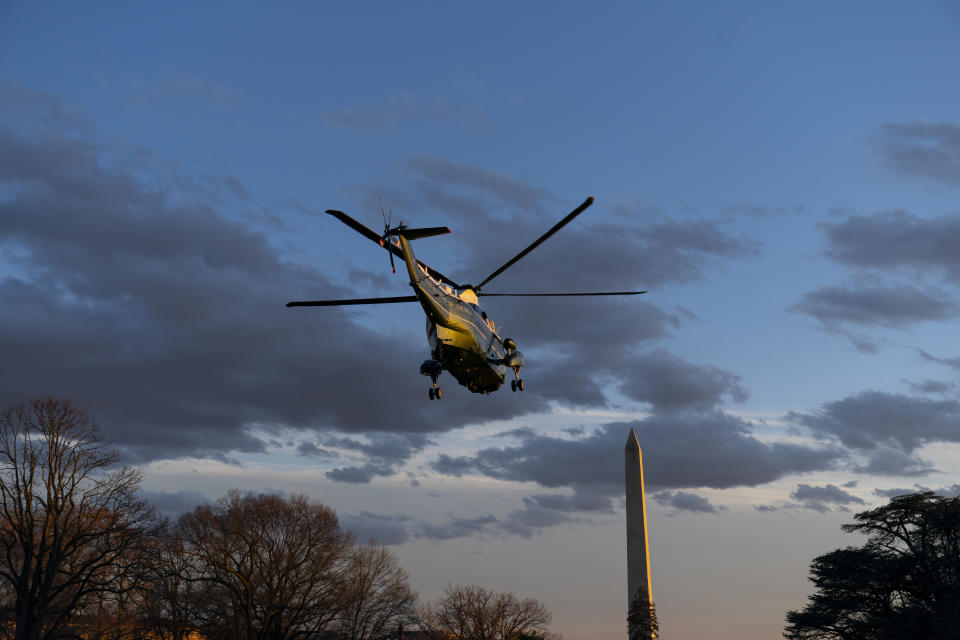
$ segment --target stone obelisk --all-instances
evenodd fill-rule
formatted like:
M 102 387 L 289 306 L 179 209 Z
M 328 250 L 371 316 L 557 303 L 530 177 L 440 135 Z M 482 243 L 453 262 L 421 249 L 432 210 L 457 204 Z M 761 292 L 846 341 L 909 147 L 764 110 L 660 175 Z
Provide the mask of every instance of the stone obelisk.
M 651 611 L 653 599 L 650 572 L 649 549 L 647 535 L 644 477 L 643 473 L 642 454 L 635 432 L 631 429 L 625 448 L 626 517 L 627 537 L 628 587 L 628 611 L 633 607 L 637 598 L 643 598 L 640 611 Z M 654 634 L 650 630 L 642 637 L 653 638 Z

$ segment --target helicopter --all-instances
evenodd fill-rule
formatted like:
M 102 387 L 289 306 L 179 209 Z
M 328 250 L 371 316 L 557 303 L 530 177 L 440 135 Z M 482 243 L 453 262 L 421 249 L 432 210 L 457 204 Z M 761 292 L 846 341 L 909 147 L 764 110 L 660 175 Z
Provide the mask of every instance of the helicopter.
M 536 248 L 594 203 L 591 196 L 528 246 L 476 285 L 468 284 L 461 285 L 416 258 L 411 245 L 411 241 L 451 233 L 448 227 L 408 228 L 401 223 L 391 229 L 390 222 L 381 205 L 381 213 L 384 219 L 384 233 L 379 234 L 341 211 L 328 208 L 327 213 L 387 250 L 395 274 L 394 255 L 404 261 L 415 295 L 404 296 L 287 302 L 286 307 L 318 307 L 419 302 L 426 316 L 426 328 L 431 357 L 420 364 L 420 374 L 431 377 L 432 385 L 427 392 L 430 400 L 443 398 L 442 388 L 436 383 L 444 369 L 471 392 L 487 395 L 497 390 L 505 383 L 508 369 L 515 375 L 510 381 L 511 391 L 524 391 L 525 385 L 519 374 L 526 361 L 512 338 L 501 338 L 495 324 L 479 306 L 479 297 L 531 297 L 640 295 L 646 291 L 589 292 L 567 293 L 486 293 L 483 287 Z

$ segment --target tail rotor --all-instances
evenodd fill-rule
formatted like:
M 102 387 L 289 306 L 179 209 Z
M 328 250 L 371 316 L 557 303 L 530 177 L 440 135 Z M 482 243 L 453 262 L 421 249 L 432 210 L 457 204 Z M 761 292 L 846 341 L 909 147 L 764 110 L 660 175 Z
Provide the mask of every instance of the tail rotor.
M 384 233 L 379 242 L 381 246 L 387 250 L 389 256 L 392 273 L 396 273 L 393 253 L 387 245 L 385 244 L 393 242 L 389 239 L 391 235 L 390 222 L 392 219 L 392 203 L 389 208 L 389 214 L 385 213 L 381 196 L 379 200 L 381 212 L 384 223 Z

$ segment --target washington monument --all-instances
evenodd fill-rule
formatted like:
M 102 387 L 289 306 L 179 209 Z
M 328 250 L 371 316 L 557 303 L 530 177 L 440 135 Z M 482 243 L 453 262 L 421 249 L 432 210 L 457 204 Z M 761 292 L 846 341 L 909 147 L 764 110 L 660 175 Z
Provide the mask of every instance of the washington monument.
M 645 506 L 645 493 L 642 454 L 636 435 L 631 428 L 625 448 L 625 470 L 628 582 L 628 605 L 629 639 L 640 638 L 647 640 L 654 638 L 652 614 L 652 592 Z

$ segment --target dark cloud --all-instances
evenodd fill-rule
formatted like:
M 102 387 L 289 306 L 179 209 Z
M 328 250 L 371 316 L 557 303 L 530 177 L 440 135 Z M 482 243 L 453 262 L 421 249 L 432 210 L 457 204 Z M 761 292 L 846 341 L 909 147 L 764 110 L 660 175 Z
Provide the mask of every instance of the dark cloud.
M 922 349 L 917 350 L 924 359 L 930 362 L 933 362 L 947 366 L 951 368 L 960 370 L 960 357 L 948 358 L 935 357 Z
M 518 535 L 525 538 L 529 538 L 546 528 L 569 522 L 573 520 L 565 511 L 552 508 L 544 505 L 530 498 L 525 498 L 523 508 L 514 510 L 498 523 L 498 528 L 507 534 Z
M 693 365 L 663 350 L 657 350 L 632 358 L 621 385 L 621 392 L 634 399 L 652 404 L 655 409 L 667 411 L 684 408 L 703 410 L 714 408 L 726 396 L 738 402 L 746 401 L 747 391 L 740 385 L 741 379 L 732 373 L 713 366 Z
M 922 218 L 902 210 L 881 212 L 871 215 L 855 215 L 838 222 L 825 222 L 819 226 L 826 234 L 830 245 L 826 253 L 831 258 L 848 266 L 892 269 L 903 268 L 944 271 L 952 282 L 960 272 L 960 253 L 955 248 L 960 245 L 960 214 L 953 214 L 932 218 Z
M 484 288 L 490 292 L 538 292 L 632 290 L 697 279 L 724 261 L 754 254 L 755 244 L 728 234 L 714 222 L 694 219 L 678 221 L 631 211 L 619 211 L 617 224 L 609 223 L 599 202 L 542 246 Z M 656 306 L 653 294 L 649 301 L 636 298 L 484 298 L 481 303 L 504 335 L 515 339 L 529 361 L 524 373 L 528 391 L 546 400 L 582 406 L 603 406 L 606 402 L 605 385 L 633 368 L 639 372 L 648 356 L 636 356 L 637 348 L 666 336 L 693 316 L 688 310 L 665 311 Z M 454 162 L 446 158 L 420 155 L 408 159 L 405 168 L 415 186 L 405 191 L 389 193 L 388 200 L 396 203 L 395 217 L 404 209 L 413 211 L 427 224 L 449 224 L 454 234 L 443 239 L 446 248 L 453 248 L 461 263 L 438 268 L 462 283 L 478 282 L 547 230 L 579 202 L 565 202 L 531 181 L 476 165 Z M 371 209 L 377 209 L 381 187 L 358 185 L 351 190 Z M 741 389 L 730 383 L 725 388 L 739 397 Z
M 634 428 L 643 449 L 647 488 L 672 489 L 700 487 L 727 488 L 738 486 L 754 486 L 775 480 L 788 474 L 832 468 L 845 454 L 836 448 L 816 448 L 784 443 L 765 443 L 751 436 L 751 423 L 720 412 L 711 412 L 706 414 L 659 414 L 638 422 L 609 424 L 582 438 L 560 438 L 533 434 L 522 437 L 519 446 L 482 449 L 473 456 L 453 457 L 442 454 L 432 465 L 437 472 L 450 475 L 479 474 L 499 479 L 523 482 L 535 482 L 547 488 L 568 487 L 580 491 L 587 486 L 594 495 L 621 496 L 623 489 L 623 465 L 620 453 L 630 428 Z
M 867 390 L 840 400 L 826 403 L 818 410 L 810 413 L 789 412 L 786 419 L 811 430 L 815 435 L 837 437 L 844 445 L 857 449 L 871 450 L 882 446 L 909 453 L 929 442 L 960 442 L 960 404 L 955 400 L 935 400 L 923 397 Z
M 334 481 L 355 484 L 362 484 L 371 482 L 374 477 L 381 476 L 389 476 L 393 474 L 395 470 L 392 465 L 380 463 L 368 463 L 360 467 L 356 466 L 340 467 L 324 473 L 326 478 Z
M 802 504 L 806 508 L 823 513 L 831 510 L 831 505 L 838 506 L 845 511 L 847 506 L 852 504 L 863 505 L 866 501 L 832 484 L 828 484 L 824 486 L 814 486 L 806 484 L 799 484 L 796 490 L 790 494 L 790 498 Z
M 176 519 L 179 515 L 192 510 L 198 505 L 210 503 L 212 501 L 201 493 L 194 491 L 181 490 L 176 492 L 169 492 L 141 491 L 140 495 L 147 500 L 163 515 L 171 519 Z
M 708 499 L 693 493 L 681 491 L 674 492 L 664 491 L 653 495 L 654 500 L 660 505 L 670 507 L 678 512 L 687 511 L 697 513 L 705 513 L 716 514 L 726 510 L 725 507 L 712 505 Z
M 315 442 L 305 441 L 297 445 L 297 451 L 302 455 L 310 457 L 336 458 L 340 456 L 337 452 L 327 450 L 316 446 Z
M 376 476 L 388 476 L 393 474 L 396 465 L 401 464 L 428 445 L 432 443 L 422 434 L 369 433 L 365 435 L 366 441 L 346 437 L 328 436 L 322 440 L 325 446 L 351 451 L 359 452 L 365 455 L 369 462 L 362 467 L 345 467 L 332 470 L 325 474 L 329 479 L 351 483 L 368 483 Z
M 379 544 L 390 545 L 401 544 L 411 539 L 410 527 L 414 520 L 411 516 L 400 514 L 385 515 L 373 513 L 366 511 L 337 515 L 341 529 L 351 532 L 355 540 L 362 542 L 374 540 Z
M 465 107 L 448 99 L 438 96 L 425 100 L 410 92 L 403 92 L 390 98 L 386 107 L 375 106 L 352 107 L 321 114 L 320 119 L 329 126 L 346 129 L 373 130 L 387 129 L 407 124 L 454 122 L 473 130 L 485 130 L 492 127 L 483 110 L 478 107 Z
M 363 511 L 340 516 L 341 527 L 353 533 L 356 540 L 364 541 L 373 539 L 382 544 L 392 545 L 420 539 L 424 540 L 439 541 L 485 535 L 504 537 L 514 535 L 529 538 L 548 527 L 571 521 L 572 518 L 561 512 L 542 506 L 527 498 L 522 508 L 515 509 L 502 518 L 489 514 L 471 517 L 451 517 L 440 523 L 423 521 L 404 514 L 381 515 Z
M 569 496 L 562 494 L 540 494 L 529 496 L 526 500 L 539 506 L 561 512 L 583 512 L 614 513 L 614 506 L 612 497 L 606 494 L 604 485 L 577 485 L 573 494 Z
M 906 453 L 899 449 L 884 447 L 878 447 L 867 452 L 867 461 L 865 465 L 855 466 L 853 470 L 860 473 L 888 476 L 925 476 L 937 472 L 930 461 Z
M 887 123 L 880 124 L 872 139 L 873 146 L 889 166 L 906 176 L 927 179 L 951 185 L 960 185 L 960 126 L 947 122 L 914 122 L 909 124 Z
M 263 452 L 269 445 L 254 432 L 289 426 L 315 432 L 426 432 L 447 430 L 466 423 L 513 416 L 546 408 L 546 400 L 534 392 L 477 402 L 470 394 L 447 393 L 442 403 L 428 403 L 417 365 L 428 354 L 424 343 L 409 343 L 367 328 L 354 321 L 363 311 L 284 309 L 289 299 L 350 296 L 351 292 L 328 281 L 320 270 L 289 262 L 236 211 L 224 206 L 220 192 L 238 192 L 229 179 L 188 178 L 139 161 L 139 155 L 102 142 L 76 124 L 54 98 L 30 95 L 20 101 L 40 114 L 24 129 L 25 115 L 0 127 L 0 243 L 10 268 L 0 283 L 0 349 L 5 359 L 0 404 L 9 406 L 40 395 L 69 396 L 99 421 L 112 441 L 136 461 L 184 455 L 225 457 L 228 452 Z
M 326 446 L 361 452 L 372 458 L 386 462 L 405 461 L 412 455 L 432 443 L 424 434 L 414 433 L 413 434 L 374 432 L 365 434 L 365 441 L 356 438 L 340 437 L 331 435 L 324 438 L 322 443 Z
M 99 421 L 108 436 L 133 462 L 188 455 L 228 458 L 231 452 L 264 452 L 282 428 L 303 430 L 301 454 L 341 447 L 363 459 L 330 473 L 332 478 L 359 483 L 389 472 L 424 445 L 404 435 L 440 432 L 463 425 L 543 411 L 554 403 L 605 406 L 604 388 L 614 373 L 625 373 L 639 395 L 659 406 L 710 406 L 719 396 L 737 398 L 743 392 L 733 374 L 676 360 L 663 353 L 635 356 L 688 318 L 640 300 L 488 300 L 492 318 L 527 351 L 527 391 L 480 399 L 459 388 L 447 388 L 443 402 L 429 403 L 416 366 L 428 355 L 425 342 L 388 335 L 363 324 L 364 309 L 284 309 L 287 300 L 351 296 L 355 291 L 325 278 L 326 270 L 292 262 L 251 220 L 245 186 L 232 175 L 189 175 L 98 137 L 53 96 L 22 90 L 0 132 L 0 248 L 9 267 L 0 284 L 0 346 L 7 373 L 0 378 L 0 404 L 6 407 L 43 394 L 70 397 Z M 505 287 L 528 285 L 536 290 L 605 289 L 694 279 L 724 260 L 749 255 L 756 247 L 707 221 L 648 220 L 604 226 L 601 218 L 585 225 L 579 220 L 517 266 L 525 271 L 502 278 Z M 553 195 L 528 181 L 479 167 L 420 155 L 404 169 L 416 178 L 410 201 L 433 213 L 445 197 L 474 202 L 474 209 L 446 211 L 465 231 L 448 248 L 460 250 L 464 269 L 481 276 L 542 233 L 565 212 Z M 631 369 L 645 366 L 652 359 L 678 376 L 706 374 L 707 383 L 688 398 L 675 397 Z M 403 437 L 398 441 L 356 439 L 349 434 L 389 432 Z M 323 436 L 341 433 L 331 445 Z
M 554 201 L 555 197 L 547 190 L 532 185 L 526 181 L 480 166 L 462 163 L 456 163 L 442 157 L 427 155 L 418 155 L 408 159 L 406 163 L 407 168 L 421 179 L 423 189 L 433 185 L 444 185 L 444 187 L 460 187 L 494 196 L 498 200 L 522 210 L 542 211 L 544 203 Z M 461 219 L 465 206 L 469 212 L 471 207 L 467 198 L 459 198 L 452 193 L 448 195 L 453 200 L 434 202 L 441 209 L 449 208 L 460 212 Z M 448 193 L 439 189 L 430 193 L 436 198 L 441 198 Z M 473 212 L 483 215 L 482 210 Z
M 957 389 L 956 383 L 951 383 L 930 379 L 917 382 L 907 380 L 903 381 L 916 393 L 946 395 L 954 393 Z
M 497 524 L 498 520 L 495 516 L 488 514 L 484 516 L 452 518 L 442 524 L 420 523 L 417 528 L 416 537 L 434 540 L 444 540 L 470 536 L 479 534 L 487 528 Z
M 955 317 L 958 306 L 945 293 L 934 289 L 925 291 L 909 285 L 891 287 L 877 286 L 845 287 L 825 287 L 805 295 L 800 301 L 789 308 L 791 312 L 808 314 L 818 319 L 825 329 L 834 330 L 846 324 L 865 326 L 880 326 L 898 329 L 905 329 L 918 322 L 951 320 Z
M 516 290 L 518 286 L 543 291 L 596 290 L 655 287 L 664 284 L 695 280 L 724 259 L 739 258 L 757 253 L 756 243 L 729 235 L 712 221 L 692 219 L 682 221 L 621 213 L 616 225 L 603 220 L 602 210 L 617 203 L 597 203 L 536 251 L 527 256 L 485 288 L 490 292 Z M 454 231 L 449 241 L 456 245 L 462 262 L 458 269 L 441 270 L 462 282 L 478 282 L 547 230 L 582 200 L 565 201 L 529 181 L 470 164 L 458 163 L 437 156 L 415 156 L 406 162 L 415 188 L 390 196 L 432 224 L 443 222 Z M 353 190 L 374 210 L 382 188 L 362 184 Z M 602 301 L 594 306 L 603 312 Z

